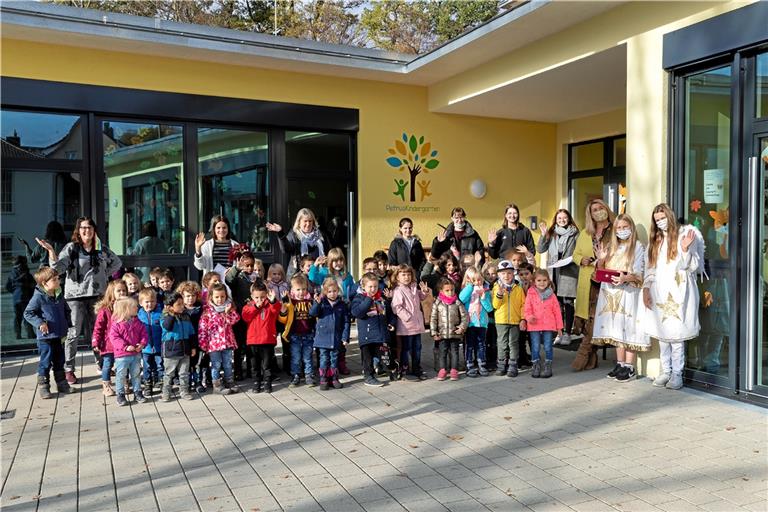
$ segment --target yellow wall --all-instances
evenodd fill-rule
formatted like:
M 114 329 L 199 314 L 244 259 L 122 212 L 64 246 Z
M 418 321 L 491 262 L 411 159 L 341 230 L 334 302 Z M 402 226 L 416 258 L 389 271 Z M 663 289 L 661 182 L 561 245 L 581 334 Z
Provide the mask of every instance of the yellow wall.
M 2 39 L 2 75 L 6 76 L 175 92 L 357 108 L 360 112 L 360 129 L 358 138 L 359 202 L 359 254 L 368 255 L 377 249 L 388 245 L 396 231 L 398 219 L 405 215 L 414 217 L 417 233 L 430 240 L 437 232 L 436 223 L 446 224 L 451 207 L 462 205 L 468 212 L 470 221 L 485 239 L 490 228 L 500 224 L 505 202 L 516 201 L 523 216 L 550 214 L 556 206 L 555 183 L 554 124 L 435 114 L 427 112 L 427 88 L 313 75 L 307 75 L 178 59 L 162 58 Z M 437 209 L 428 213 L 387 211 L 386 205 L 408 205 L 394 195 L 396 170 L 386 164 L 387 151 L 404 131 L 424 136 L 438 152 L 439 165 L 430 175 L 432 197 L 412 205 Z M 470 198 L 469 183 L 474 179 L 483 179 L 488 186 L 488 195 L 481 200 Z

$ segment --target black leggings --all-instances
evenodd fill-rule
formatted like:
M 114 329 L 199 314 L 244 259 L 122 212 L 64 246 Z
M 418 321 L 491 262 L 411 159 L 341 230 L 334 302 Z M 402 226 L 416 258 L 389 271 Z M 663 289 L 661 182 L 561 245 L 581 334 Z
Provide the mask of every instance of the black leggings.
M 561 311 L 563 320 L 564 328 L 564 333 L 570 334 L 572 330 L 574 322 L 575 313 L 574 302 L 575 299 L 571 297 L 558 297 L 561 305 Z

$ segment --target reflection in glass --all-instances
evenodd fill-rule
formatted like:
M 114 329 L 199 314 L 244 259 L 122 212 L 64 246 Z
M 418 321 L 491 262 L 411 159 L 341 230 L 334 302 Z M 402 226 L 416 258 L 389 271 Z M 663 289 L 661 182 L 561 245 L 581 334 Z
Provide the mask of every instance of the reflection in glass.
M 601 169 L 604 167 L 604 143 L 602 141 L 593 143 L 576 145 L 571 146 L 571 171 L 579 171 Z
M 580 225 L 584 223 L 584 217 L 586 210 L 586 206 L 592 199 L 603 199 L 603 177 L 599 176 L 597 177 L 580 178 L 571 180 L 571 210 L 576 221 Z
M 623 138 L 614 140 L 613 149 L 613 166 L 616 167 L 626 166 L 626 138 Z
M 0 118 L 0 125 L 2 133 L 2 156 L 3 160 L 12 158 L 27 159 L 58 159 L 77 160 L 82 159 L 82 138 L 81 117 L 76 115 L 66 115 L 2 110 Z
M 729 283 L 733 277 L 728 252 L 729 228 L 729 196 L 731 117 L 731 70 L 728 66 L 694 75 L 686 79 L 685 176 L 685 192 L 687 211 L 677 212 L 701 231 L 706 244 L 705 263 L 709 278 L 700 283 L 700 336 L 686 344 L 686 367 L 711 374 L 728 376 L 729 337 L 731 318 Z
M 71 236 L 74 222 L 81 213 L 79 175 L 74 173 L 17 171 L 10 169 L 2 169 L 4 210 L 2 217 L 2 257 L 0 278 L 3 286 L 0 296 L 0 318 L 4 319 L 0 328 L 0 342 L 4 348 L 14 344 L 31 343 L 31 339 L 19 339 L 18 333 L 25 337 L 29 334 L 25 324 L 21 324 L 17 334 L 15 318 L 16 309 L 25 307 L 31 295 L 28 286 L 22 291 L 23 286 L 30 284 L 28 279 L 19 278 L 19 273 L 13 270 L 19 256 L 23 257 L 31 275 L 47 260 L 47 254 L 37 248 L 35 237 L 48 239 L 56 249 L 60 249 Z M 10 276 L 12 281 L 11 290 L 7 288 Z
M 760 233 L 760 246 L 762 256 L 758 262 L 760 274 L 760 287 L 758 293 L 759 300 L 758 304 L 762 304 L 761 314 L 758 319 L 758 327 L 759 339 L 757 343 L 757 361 L 759 361 L 756 380 L 758 384 L 768 385 L 768 138 L 762 138 L 759 145 L 760 157 L 758 164 L 760 170 L 759 174 L 762 184 L 762 192 L 758 206 L 760 211 L 758 218 L 762 221 L 759 225 Z
M 768 53 L 763 53 L 756 57 L 757 66 L 756 81 L 756 117 L 768 117 Z
M 224 215 L 230 222 L 233 238 L 242 243 L 248 243 L 255 252 L 270 251 L 270 245 L 266 224 L 269 218 L 269 196 L 270 192 L 268 168 L 268 145 L 266 133 L 249 131 L 207 128 L 200 128 L 198 132 L 198 149 L 199 159 L 201 223 L 203 232 L 209 229 L 208 220 L 219 214 Z
M 106 121 L 102 123 L 103 157 L 105 180 L 105 212 L 107 239 L 106 244 L 116 253 L 141 255 L 152 254 L 181 253 L 184 249 L 183 231 L 181 225 L 183 217 L 182 154 L 182 126 Z
M 350 154 L 350 137 L 345 134 L 339 134 L 312 132 L 296 132 L 288 131 L 285 136 L 286 146 L 286 168 L 288 172 L 302 172 L 337 171 L 347 172 L 351 171 Z

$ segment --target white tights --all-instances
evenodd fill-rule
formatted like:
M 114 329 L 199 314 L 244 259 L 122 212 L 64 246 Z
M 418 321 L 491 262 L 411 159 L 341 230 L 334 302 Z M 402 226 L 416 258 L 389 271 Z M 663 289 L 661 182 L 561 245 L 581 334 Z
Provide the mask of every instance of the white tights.
M 684 342 L 676 342 L 672 343 L 661 341 L 659 341 L 660 351 L 660 356 L 663 373 L 671 374 L 670 373 L 682 374 L 685 360 Z

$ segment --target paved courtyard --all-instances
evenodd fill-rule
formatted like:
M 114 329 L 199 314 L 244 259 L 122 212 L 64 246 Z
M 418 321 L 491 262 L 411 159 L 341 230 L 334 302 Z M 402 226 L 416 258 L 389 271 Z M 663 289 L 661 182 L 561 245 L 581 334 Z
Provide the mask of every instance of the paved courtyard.
M 3 359 L 1 396 L 6 418 L 2 420 L 2 509 L 6 511 L 230 511 L 384 511 L 565 510 L 762 511 L 768 509 L 767 411 L 688 390 L 678 392 L 653 388 L 646 379 L 620 385 L 603 377 L 610 367 L 606 360 L 596 372 L 572 373 L 568 366 L 572 353 L 557 350 L 553 379 L 491 377 L 441 382 L 397 382 L 382 388 L 366 388 L 357 374 L 345 378 L 345 389 L 325 392 L 305 387 L 289 390 L 284 377 L 272 395 L 243 393 L 226 397 L 207 395 L 192 401 L 158 402 L 121 408 L 103 399 L 92 356 L 81 352 L 81 393 L 43 401 L 36 397 L 36 357 Z M 357 362 L 357 346 L 353 346 L 350 361 Z M 426 349 L 425 358 L 431 366 L 431 350 Z

